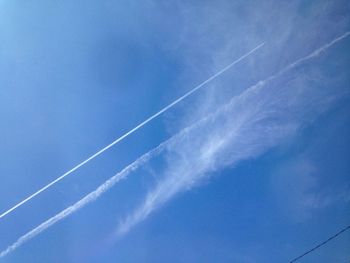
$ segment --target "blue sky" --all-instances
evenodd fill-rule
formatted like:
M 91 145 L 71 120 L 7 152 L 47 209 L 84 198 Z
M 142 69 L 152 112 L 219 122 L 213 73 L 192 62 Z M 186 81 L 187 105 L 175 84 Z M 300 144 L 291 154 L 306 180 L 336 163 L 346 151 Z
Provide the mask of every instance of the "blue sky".
M 143 163 L 136 162 L 137 168 L 94 201 L 34 236 L 0 260 L 8 262 L 287 262 L 337 231 L 349 223 L 350 194 L 349 167 L 350 145 L 349 87 L 350 79 L 350 36 L 331 42 L 350 30 L 350 4 L 346 1 L 232 1 L 98 1 L 0 1 L 0 175 L 0 208 L 3 212 L 71 168 L 222 68 L 263 42 L 264 46 L 202 89 L 59 183 L 0 220 L 0 251 L 4 250 L 33 229 L 83 198 L 125 167 L 167 139 L 172 138 L 162 151 Z M 349 262 L 350 233 L 346 233 L 299 262 Z

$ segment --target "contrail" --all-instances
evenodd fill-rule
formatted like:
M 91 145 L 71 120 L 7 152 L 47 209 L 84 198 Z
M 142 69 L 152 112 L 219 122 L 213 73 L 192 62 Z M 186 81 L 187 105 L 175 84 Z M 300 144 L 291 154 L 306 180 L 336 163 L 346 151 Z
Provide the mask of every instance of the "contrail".
M 151 158 L 156 155 L 163 150 L 165 146 L 169 143 L 170 139 L 143 155 L 135 161 L 126 167 L 120 172 L 115 175 L 109 179 L 95 190 L 84 197 L 73 205 L 70 206 L 46 221 L 17 240 L 14 244 L 10 246 L 5 250 L 0 253 L 0 258 L 5 256 L 23 244 L 50 227 L 78 210 L 82 208 L 89 203 L 94 201 L 101 195 L 116 184 L 116 183 L 125 178 L 132 172 L 145 163 Z
M 152 158 L 160 153 L 168 147 L 171 147 L 172 143 L 176 141 L 179 137 L 183 136 L 188 133 L 207 120 L 215 115 L 215 113 L 212 113 L 191 125 L 183 129 L 179 132 L 160 144 L 159 145 L 140 157 L 135 161 L 126 167 L 121 171 L 106 181 L 95 190 L 88 194 L 77 202 L 62 211 L 41 224 L 29 232 L 18 239 L 17 241 L 0 253 L 0 258 L 4 257 L 22 245 L 50 227 L 89 204 L 97 199 L 117 183 L 121 180 L 126 178 L 130 173 L 134 171 L 147 162 Z
M 0 219 L 13 211 L 30 200 L 55 184 L 78 169 L 104 152 L 127 137 L 141 128 L 154 119 L 174 106 L 192 94 L 223 73 L 228 70 L 233 66 L 241 61 L 253 53 L 264 45 L 266 43 L 262 43 L 256 47 L 227 66 L 222 69 L 212 76 L 185 94 L 166 106 L 156 113 L 148 118 L 144 121 L 118 138 L 108 145 L 103 148 L 80 163 L 62 175 L 51 182 L 34 193 L 12 207 L 0 215 Z
M 279 76 L 287 71 L 288 71 L 300 64 L 306 61 L 316 57 L 323 53 L 325 51 L 332 46 L 338 42 L 344 39 L 350 35 L 350 31 L 347 31 L 347 32 L 321 47 L 317 49 L 308 55 L 304 57 L 299 59 L 281 70 L 276 74 L 267 79 L 266 81 L 269 81 Z
M 169 146 L 179 138 L 197 127 L 209 119 L 214 117 L 219 113 L 225 110 L 226 104 L 197 122 L 181 131 L 152 150 L 142 156 L 100 186 L 94 191 L 90 193 L 74 204 L 46 221 L 37 227 L 22 236 L 15 242 L 0 253 L 0 258 L 4 257 L 15 250 L 28 241 L 66 217 L 82 208 L 89 203 L 94 201 L 118 182 L 127 177 L 132 172 Z M 318 55 L 349 35 L 350 35 L 350 31 L 306 56 L 294 62 L 270 77 L 252 86 L 240 95 L 232 98 L 228 104 L 232 103 L 233 98 L 241 97 L 248 92 L 252 92 L 255 88 L 264 86 L 271 80 L 285 72 L 297 66 L 301 63 L 318 56 Z M 139 210 L 130 217 L 128 217 L 126 222 L 122 223 L 119 228 L 119 234 L 125 233 L 133 226 L 145 218 L 153 211 L 154 207 L 150 203 L 151 207 L 144 207 L 143 211 L 141 215 Z

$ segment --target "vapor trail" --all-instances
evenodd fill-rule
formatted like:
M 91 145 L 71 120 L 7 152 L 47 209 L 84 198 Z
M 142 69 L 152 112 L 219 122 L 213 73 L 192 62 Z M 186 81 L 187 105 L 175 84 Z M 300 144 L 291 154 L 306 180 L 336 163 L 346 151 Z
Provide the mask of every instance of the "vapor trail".
M 84 197 L 80 200 L 49 219 L 18 239 L 16 242 L 0 253 L 0 258 L 5 256 L 10 253 L 17 248 L 27 241 L 33 238 L 56 223 L 82 208 L 86 205 L 94 201 L 99 197 L 105 192 L 112 187 L 118 182 L 126 177 L 132 172 L 163 150 L 165 146 L 169 143 L 169 139 L 150 151 L 143 155 L 135 161 L 126 167 L 120 172 L 115 175 L 109 179 L 95 190 Z
M 294 62 L 290 64 L 286 67 L 281 70 L 276 74 L 266 79 L 266 81 L 270 81 L 270 80 L 274 79 L 287 71 L 288 71 L 302 63 L 318 56 L 331 47 L 335 44 L 344 39 L 350 35 L 350 30 L 339 37 L 336 38 L 330 42 L 319 48 L 314 51 L 308 55 L 302 58 L 301 58 Z
M 214 114 L 210 114 L 202 119 L 187 127 L 183 129 L 175 135 L 171 137 L 140 157 L 135 161 L 126 167 L 121 171 L 106 181 L 95 190 L 88 194 L 80 200 L 49 219 L 38 226 L 21 237 L 14 243 L 8 247 L 0 253 L 0 258 L 4 257 L 22 245 L 50 227 L 89 204 L 97 199 L 117 183 L 121 180 L 126 178 L 130 173 L 134 171 L 167 148 L 170 148 L 172 144 L 181 137 L 188 133 L 210 118 L 214 116 Z
M 81 167 L 101 154 L 130 135 L 154 119 L 174 106 L 192 94 L 223 73 L 228 70 L 233 66 L 241 61 L 253 53 L 264 45 L 264 43 L 262 43 L 256 47 L 227 66 L 219 71 L 215 74 L 191 90 L 168 105 L 166 106 L 156 113 L 148 118 L 144 121 L 115 140 L 114 141 L 83 161 L 65 173 L 51 182 L 34 193 L 12 207 L 0 215 L 0 219 L 13 211 L 33 198 L 39 194 L 52 186 Z
M 276 78 L 287 71 L 310 59 L 316 57 L 329 48 L 349 35 L 350 35 L 350 31 L 349 31 L 313 52 L 289 65 L 275 74 L 264 80 L 252 86 L 240 95 L 232 98 L 230 102 L 222 106 L 212 113 L 183 130 L 144 155 L 105 182 L 94 191 L 85 196 L 84 198 L 74 204 L 46 221 L 26 234 L 21 237 L 14 243 L 0 253 L 0 258 L 7 255 L 28 241 L 66 217 L 82 208 L 89 203 L 94 201 L 118 182 L 122 179 L 128 176 L 131 172 L 135 170 L 154 156 L 158 154 L 166 148 L 170 149 L 177 140 L 187 134 L 192 130 L 198 127 L 206 121 L 214 119 L 218 114 L 223 112 L 231 104 L 236 100 L 244 98 L 249 93 L 265 85 L 270 81 Z M 137 210 L 120 225 L 118 231 L 119 234 L 124 234 L 129 231 L 131 227 L 143 220 L 160 204 L 161 204 L 168 200 L 181 189 L 176 187 L 167 193 L 160 191 L 161 195 L 154 195 L 145 202 L 144 206 Z M 180 187 L 184 185 L 176 185 Z M 159 198 L 165 198 L 162 200 Z

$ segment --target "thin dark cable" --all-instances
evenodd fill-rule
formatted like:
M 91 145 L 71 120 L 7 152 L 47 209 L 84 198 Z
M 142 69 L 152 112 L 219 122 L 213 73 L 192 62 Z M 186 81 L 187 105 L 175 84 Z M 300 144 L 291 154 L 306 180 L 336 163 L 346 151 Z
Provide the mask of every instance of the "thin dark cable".
M 312 252 L 329 242 L 340 235 L 346 231 L 350 229 L 350 225 L 347 226 L 335 234 L 313 248 L 309 250 L 301 255 L 295 258 L 288 263 L 292 263 L 295 262 L 298 260 L 302 258 L 308 254 Z

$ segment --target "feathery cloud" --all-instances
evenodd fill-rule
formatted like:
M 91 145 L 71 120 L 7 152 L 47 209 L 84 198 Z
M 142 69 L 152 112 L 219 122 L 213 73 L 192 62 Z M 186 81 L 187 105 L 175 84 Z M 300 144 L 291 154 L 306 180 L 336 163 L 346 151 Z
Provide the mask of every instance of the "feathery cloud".
M 334 91 L 307 87 L 297 90 L 287 86 L 282 88 L 278 85 L 274 85 L 273 81 L 287 72 L 308 61 L 319 56 L 328 49 L 338 42 L 349 36 L 350 32 L 346 33 L 328 43 L 304 57 L 295 61 L 275 74 L 249 88 L 238 96 L 233 97 L 229 103 L 219 108 L 213 115 L 190 132 L 183 136 L 173 144 L 168 156 L 168 165 L 165 171 L 165 176 L 152 191 L 148 193 L 143 203 L 120 223 L 117 230 L 117 235 L 125 234 L 134 226 L 145 219 L 155 210 L 179 193 L 190 189 L 214 172 L 228 166 L 232 166 L 243 160 L 256 157 L 294 133 L 303 122 L 299 117 L 300 113 L 306 114 L 312 117 L 327 109 L 331 102 L 328 95 L 332 94 L 333 99 L 338 98 Z

